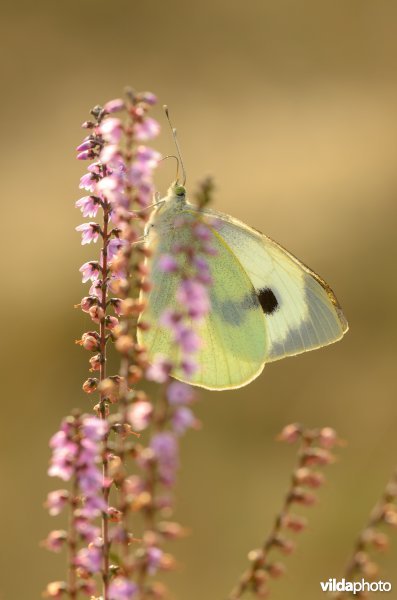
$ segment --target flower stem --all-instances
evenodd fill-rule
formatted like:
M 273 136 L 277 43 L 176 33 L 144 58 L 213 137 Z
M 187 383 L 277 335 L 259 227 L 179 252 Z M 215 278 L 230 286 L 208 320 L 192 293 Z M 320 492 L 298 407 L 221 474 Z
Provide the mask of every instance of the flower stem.
M 100 352 L 101 358 L 100 363 L 99 380 L 103 381 L 106 377 L 106 333 L 105 324 L 107 304 L 107 287 L 108 265 L 107 250 L 109 239 L 109 209 L 105 203 L 104 209 L 102 233 L 103 237 L 102 262 L 102 284 L 101 307 L 104 314 L 100 321 Z M 103 585 L 103 600 L 108 600 L 109 568 L 109 542 L 108 515 L 103 511 L 102 519 L 103 557 L 103 569 L 102 573 Z M 109 490 L 106 484 L 108 477 L 107 438 L 108 440 L 108 434 L 105 438 L 105 445 L 102 464 L 102 471 L 104 484 L 102 493 L 107 507 L 108 506 Z M 100 403 L 100 417 L 106 421 L 106 404 L 104 395 L 101 392 Z
M 75 511 L 77 507 L 78 487 L 78 481 L 76 476 L 74 476 L 72 491 L 71 493 L 70 506 L 69 532 L 68 539 L 68 593 L 70 600 L 76 600 L 77 596 L 77 588 L 76 567 L 75 563 L 77 547 L 77 534 L 75 524 Z

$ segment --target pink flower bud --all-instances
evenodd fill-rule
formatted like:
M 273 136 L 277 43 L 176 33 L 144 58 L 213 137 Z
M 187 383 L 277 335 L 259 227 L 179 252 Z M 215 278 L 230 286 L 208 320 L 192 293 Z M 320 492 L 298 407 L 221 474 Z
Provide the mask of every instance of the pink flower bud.
M 292 502 L 306 506 L 311 506 L 316 502 L 316 498 L 314 495 L 307 492 L 299 488 L 294 488 L 290 496 L 291 502 Z
M 305 467 L 302 467 L 297 470 L 294 475 L 296 482 L 300 485 L 309 486 L 307 487 L 317 488 L 324 484 L 325 479 L 322 473 L 314 472 L 309 469 Z
M 337 435 L 335 430 L 329 427 L 326 427 L 321 429 L 318 440 L 319 445 L 324 448 L 328 449 L 332 448 L 336 444 L 338 440 Z
M 49 512 L 50 516 L 56 516 L 60 514 L 67 503 L 69 498 L 69 492 L 64 489 L 60 489 L 62 490 L 57 490 L 49 493 L 46 500 L 45 505 Z
M 96 154 L 93 150 L 89 149 L 91 150 L 86 150 L 78 153 L 77 155 L 77 159 L 80 160 L 88 160 L 93 159 L 96 155 Z
M 41 543 L 45 548 L 49 550 L 57 553 L 62 550 L 67 539 L 67 532 L 63 530 L 55 530 L 50 532 L 47 538 Z
M 96 391 L 99 382 L 98 379 L 94 378 L 88 378 L 83 384 L 82 388 L 85 393 L 90 394 Z
M 394 527 L 397 527 L 397 510 L 395 506 L 393 505 L 386 505 L 384 508 L 383 514 L 383 518 L 384 522 Z
M 105 327 L 110 330 L 112 330 L 119 324 L 119 320 L 116 317 L 108 315 L 105 318 Z
M 288 555 L 292 553 L 295 547 L 295 545 L 292 540 L 290 540 L 281 536 L 278 536 L 273 539 L 272 544 L 273 545 L 281 550 L 283 553 Z
M 324 449 L 320 448 L 307 448 L 303 454 L 303 464 L 307 466 L 326 465 L 332 463 L 334 460 L 334 456 L 328 451 Z
M 132 337 L 129 335 L 122 335 L 116 340 L 115 345 L 117 351 L 121 353 L 126 355 L 130 353 L 133 349 L 134 347 L 134 343 Z
M 272 578 L 278 578 L 285 574 L 286 570 L 284 564 L 279 562 L 275 562 L 268 565 L 267 566 L 267 571 Z
M 100 353 L 97 354 L 90 358 L 89 362 L 90 364 L 90 371 L 99 371 L 102 363 L 102 357 Z
M 91 149 L 94 144 L 93 143 L 91 138 L 89 137 L 87 137 L 81 144 L 77 146 L 76 151 L 79 152 L 86 150 Z
M 307 527 L 307 521 L 304 517 L 288 514 L 284 516 L 282 521 L 283 527 L 295 532 L 300 532 Z
M 90 308 L 88 312 L 92 320 L 96 323 L 98 323 L 104 318 L 105 314 L 104 310 L 99 306 L 95 305 Z
M 112 522 L 121 522 L 122 518 L 122 514 L 121 511 L 113 507 L 108 507 L 107 512 L 109 519 Z
M 125 102 L 121 99 L 119 98 L 108 101 L 103 108 L 107 113 L 111 113 L 118 112 L 124 109 L 125 107 Z
M 149 105 L 155 105 L 157 102 L 157 97 L 151 92 L 144 92 L 138 95 L 138 100 L 145 103 Z
M 76 307 L 79 306 L 81 307 L 82 311 L 88 313 L 91 307 L 97 304 L 98 300 L 99 299 L 93 296 L 88 296 L 83 298 L 82 299 L 80 305 L 76 305 Z
M 264 554 L 262 549 L 254 549 L 248 552 L 248 559 L 250 562 L 257 563 L 263 561 L 264 557 Z
M 89 351 L 95 351 L 99 349 L 100 341 L 99 333 L 92 331 L 83 334 L 81 340 L 75 342 L 79 344 L 85 349 Z
M 51 598 L 61 598 L 67 591 L 67 585 L 65 582 L 55 581 L 57 582 L 52 582 L 48 584 L 46 589 L 43 593 L 44 597 Z
M 133 403 L 129 410 L 128 417 L 130 422 L 132 426 L 135 431 L 143 431 L 149 424 L 151 420 L 153 412 L 153 405 L 149 402 L 142 401 Z
M 188 531 L 179 524 L 174 522 L 163 521 L 158 523 L 157 528 L 158 530 L 165 539 L 180 539 L 184 537 L 188 534 Z
M 288 443 L 293 443 L 299 439 L 301 435 L 301 427 L 297 424 L 291 424 L 284 427 L 284 428 L 279 435 L 277 439 L 280 441 L 285 441 Z

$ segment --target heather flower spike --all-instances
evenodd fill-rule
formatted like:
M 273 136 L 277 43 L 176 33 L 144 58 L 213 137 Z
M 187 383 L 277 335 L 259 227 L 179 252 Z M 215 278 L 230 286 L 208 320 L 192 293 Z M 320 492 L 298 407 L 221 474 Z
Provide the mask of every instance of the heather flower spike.
M 376 559 L 379 552 L 383 552 L 388 549 L 390 542 L 389 535 L 392 529 L 396 529 L 397 525 L 397 470 L 389 480 L 379 500 L 372 510 L 367 522 L 359 534 L 355 542 L 352 554 L 347 563 L 343 573 L 343 578 L 347 581 L 352 582 L 363 579 L 367 581 L 371 581 L 379 575 L 380 567 Z M 351 596 L 348 592 L 338 592 L 334 597 L 339 600 Z M 365 592 L 356 594 L 361 597 L 365 597 Z M 330 438 L 328 432 L 326 438 Z
M 243 597 L 247 591 L 252 591 L 255 597 L 260 598 L 268 597 L 270 592 L 269 579 L 280 577 L 286 571 L 283 563 L 273 561 L 272 554 L 276 549 L 287 555 L 291 554 L 295 548 L 295 542 L 289 538 L 289 534 L 302 532 L 307 526 L 306 519 L 294 513 L 295 505 L 312 506 L 316 501 L 316 496 L 311 490 L 320 487 L 325 481 L 322 473 L 315 469 L 331 462 L 333 457 L 329 450 L 339 442 L 336 432 L 329 428 L 313 429 L 306 429 L 296 424 L 286 425 L 278 437 L 279 441 L 290 443 L 300 442 L 297 464 L 292 474 L 291 484 L 285 496 L 282 507 L 275 520 L 272 529 L 259 549 L 253 550 L 248 555 L 250 566 L 243 574 L 229 597 L 230 600 L 237 600 Z M 323 453 L 326 447 L 329 454 L 329 460 L 307 466 L 307 454 Z M 328 442 L 332 437 L 332 443 Z
M 165 540 L 182 538 L 184 528 L 175 522 L 166 523 L 162 517 L 163 508 L 172 514 L 173 500 L 172 493 L 180 461 L 179 438 L 189 429 L 199 427 L 192 410 L 195 394 L 188 385 L 170 379 L 178 368 L 191 375 L 196 371 L 195 356 L 201 340 L 189 321 L 199 322 L 210 309 L 208 287 L 211 283 L 205 248 L 211 237 L 205 233 L 196 219 L 178 225 L 197 236 L 197 247 L 190 250 L 192 269 L 180 267 L 187 250 L 182 249 L 161 258 L 164 271 L 173 274 L 184 273 L 184 280 L 175 294 L 175 322 L 164 313 L 161 319 L 172 330 L 180 355 L 176 362 L 160 356 L 150 364 L 145 345 L 137 342 L 137 330 L 148 330 L 150 324 L 138 319 L 146 305 L 145 295 L 151 287 L 149 271 L 151 248 L 142 243 L 154 195 L 153 174 L 161 158 L 161 154 L 146 144 L 157 136 L 160 125 L 148 114 L 156 99 L 150 92 L 136 93 L 128 89 L 125 99 L 116 99 L 91 109 L 92 119 L 82 124 L 88 134 L 77 147 L 77 158 L 88 162 L 87 173 L 80 178 L 80 187 L 87 193 L 74 203 L 83 216 L 91 220 L 76 226 L 82 245 L 99 244 L 98 253 L 80 267 L 81 279 L 90 288 L 78 305 L 89 323 L 87 329 L 76 343 L 90 354 L 87 367 L 90 373 L 82 384 L 87 400 L 93 399 L 91 416 L 77 412 L 64 420 L 59 431 L 51 439 L 52 458 L 48 474 L 63 480 L 63 488 L 49 493 L 45 506 L 54 518 L 67 510 L 71 514 L 69 531 L 55 529 L 42 544 L 57 553 L 68 547 L 69 567 L 67 581 L 50 583 L 45 592 L 46 597 L 68 597 L 75 600 L 80 594 L 103 600 L 129 600 L 148 593 L 157 598 L 164 597 L 165 587 L 155 580 L 159 572 L 171 570 L 176 562 L 163 548 Z M 145 374 L 150 380 L 161 383 L 161 402 L 154 403 L 140 387 Z M 142 516 L 143 536 L 135 539 L 130 523 L 132 511 Z M 119 372 L 108 372 L 108 354 L 111 348 L 119 355 Z M 112 505 L 108 501 L 112 490 Z

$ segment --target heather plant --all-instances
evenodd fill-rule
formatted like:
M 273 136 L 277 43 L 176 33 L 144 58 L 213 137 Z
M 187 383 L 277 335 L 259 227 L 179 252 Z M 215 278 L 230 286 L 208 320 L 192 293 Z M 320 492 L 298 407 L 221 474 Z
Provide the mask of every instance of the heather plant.
M 69 483 L 69 488 L 50 491 L 46 504 L 50 514 L 56 516 L 65 510 L 69 511 L 69 531 L 51 531 L 43 545 L 56 553 L 65 547 L 68 552 L 68 576 L 66 580 L 49 583 L 44 595 L 51 598 L 88 596 L 105 600 L 165 597 L 165 587 L 156 580 L 156 573 L 174 568 L 174 558 L 164 550 L 164 542 L 185 536 L 184 528 L 172 520 L 173 489 L 179 464 L 179 440 L 188 428 L 197 428 L 199 423 L 192 410 L 195 394 L 190 386 L 170 378 L 176 368 L 188 376 L 196 370 L 194 356 L 201 344 L 194 327 L 209 311 L 208 287 L 212 284 L 205 256 L 213 252 L 210 228 L 194 219 L 180 220 L 175 226 L 189 229 L 194 244 L 173 248 L 173 254 L 161 256 L 160 267 L 169 277 L 179 273 L 181 283 L 177 290 L 174 308 L 165 310 L 160 325 L 169 329 L 178 352 L 175 361 L 159 356 L 149 365 L 145 349 L 137 340 L 137 330 L 150 327 L 140 316 L 146 305 L 142 293 L 150 290 L 146 261 L 151 251 L 145 243 L 145 227 L 154 199 L 153 173 L 162 158 L 148 143 L 159 133 L 159 124 L 148 113 L 157 100 L 152 93 L 136 94 L 128 89 L 125 99 L 116 99 L 91 110 L 91 119 L 82 124 L 88 134 L 77 148 L 77 159 L 91 162 L 79 186 L 87 193 L 75 203 L 84 217 L 93 219 L 76 227 L 83 245 L 101 242 L 97 257 L 84 263 L 80 269 L 83 283 L 90 283 L 89 292 L 77 306 L 89 317 L 91 326 L 76 343 L 90 353 L 89 366 L 92 375 L 82 385 L 84 392 L 95 397 L 92 415 L 76 412 L 62 421 L 60 429 L 49 442 L 52 452 L 49 475 Z M 111 347 L 120 356 L 120 367 L 117 373 L 108 373 L 108 352 Z M 162 384 L 151 399 L 140 387 L 144 379 Z M 198 204 L 207 202 L 210 185 L 205 181 L 198 195 Z M 141 537 L 135 538 L 130 524 L 134 515 L 134 531 L 140 518 Z M 189 260 L 177 261 L 184 254 Z
M 42 544 L 52 552 L 67 551 L 67 574 L 63 580 L 50 582 L 44 592 L 44 597 L 77 599 L 83 596 L 96 600 L 145 600 L 166 598 L 167 589 L 160 579 L 163 573 L 176 567 L 176 559 L 168 552 L 168 542 L 186 536 L 186 529 L 174 519 L 174 489 L 180 461 L 180 439 L 188 429 L 197 429 L 200 425 L 192 407 L 197 398 L 194 388 L 172 377 L 177 373 L 188 379 L 195 374 L 198 367 L 196 356 L 201 347 L 199 325 L 211 309 L 210 292 L 212 283 L 208 258 L 216 255 L 212 229 L 200 216 L 200 210 L 175 220 L 173 226 L 186 231 L 179 239 L 190 241 L 175 245 L 158 259 L 158 267 L 165 275 L 178 281 L 172 306 L 168 305 L 155 326 L 145 319 L 146 298 L 151 288 L 149 268 L 152 249 L 147 243 L 147 226 L 151 209 L 161 202 L 156 196 L 153 176 L 163 157 L 150 145 L 159 133 L 159 124 L 149 113 L 157 99 L 150 93 L 136 93 L 128 89 L 124 97 L 92 108 L 90 120 L 82 124 L 87 135 L 77 149 L 77 158 L 88 163 L 87 172 L 81 177 L 80 186 L 85 195 L 75 203 L 87 221 L 77 226 L 82 245 L 100 246 L 95 256 L 80 267 L 83 284 L 89 285 L 88 292 L 76 306 L 86 314 L 89 325 L 76 342 L 88 355 L 89 376 L 82 385 L 83 391 L 93 400 L 91 414 L 77 410 L 62 420 L 59 431 L 50 439 L 51 457 L 48 475 L 62 480 L 62 487 L 49 493 L 45 504 L 52 517 L 68 512 L 68 529 L 51 531 Z M 283 442 L 299 442 L 298 459 L 282 508 L 261 548 L 249 553 L 250 566 L 240 578 L 229 599 L 237 600 L 248 592 L 261 599 L 270 594 L 269 579 L 279 577 L 286 568 L 271 555 L 276 550 L 289 555 L 295 545 L 287 534 L 305 529 L 306 519 L 294 511 L 297 506 L 310 507 L 316 500 L 313 491 L 325 482 L 320 468 L 334 461 L 331 450 L 338 442 L 336 433 L 330 428 L 306 429 L 297 425 L 288 425 L 279 436 Z M 174 350 L 172 358 L 158 354 L 149 362 L 147 350 L 138 340 L 138 332 L 158 326 L 169 330 Z M 386 540 L 374 527 L 396 512 L 388 509 L 391 492 L 389 488 L 381 513 L 377 511 L 357 545 L 354 557 L 355 568 L 371 533 L 371 543 L 380 547 Z M 199 210 L 211 200 L 214 184 L 206 178 L 199 187 L 195 200 Z M 110 372 L 109 354 L 118 358 L 118 370 Z M 146 390 L 148 381 L 152 391 L 150 397 Z
M 380 498 L 370 513 L 368 520 L 358 535 L 353 548 L 352 554 L 347 563 L 342 576 L 348 581 L 357 581 L 360 577 L 370 582 L 374 580 L 379 576 L 380 568 L 379 562 L 376 555 L 387 550 L 390 544 L 389 531 L 397 526 L 397 472 L 395 472 L 387 483 L 385 488 Z M 340 599 L 350 597 L 368 598 L 370 593 L 366 590 L 361 590 L 355 593 L 349 592 L 341 592 L 334 595 L 334 598 Z
M 311 507 L 316 503 L 316 496 L 314 491 L 322 486 L 325 480 L 320 468 L 333 463 L 335 458 L 331 450 L 339 442 L 336 432 L 328 427 L 317 429 L 306 429 L 297 424 L 292 424 L 285 427 L 278 437 L 279 440 L 290 444 L 299 443 L 297 463 L 292 473 L 289 487 L 280 510 L 275 519 L 270 532 L 265 539 L 261 547 L 250 551 L 248 555 L 250 566 L 242 575 L 229 597 L 230 600 L 237 600 L 243 597 L 246 592 L 252 592 L 256 598 L 267 598 L 270 593 L 270 580 L 281 577 L 285 571 L 285 566 L 283 562 L 274 559 L 274 550 L 286 555 L 291 554 L 295 548 L 295 543 L 288 534 L 301 532 L 307 527 L 307 518 L 293 511 L 298 507 Z

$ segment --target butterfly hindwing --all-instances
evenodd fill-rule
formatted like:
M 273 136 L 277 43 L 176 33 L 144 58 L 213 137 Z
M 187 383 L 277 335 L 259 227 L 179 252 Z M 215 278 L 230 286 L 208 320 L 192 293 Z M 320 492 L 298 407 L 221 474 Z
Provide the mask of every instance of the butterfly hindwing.
M 225 389 L 239 387 L 246 384 L 257 376 L 263 368 L 268 352 L 268 336 L 262 308 L 250 278 L 244 268 L 220 233 L 213 229 L 213 238 L 211 242 L 217 253 L 213 256 L 206 256 L 213 283 L 210 288 L 211 310 L 201 323 L 194 325 L 202 341 L 202 347 L 194 357 L 200 368 L 188 382 L 211 389 Z M 160 271 L 158 262 L 161 255 L 172 253 L 175 244 L 189 244 L 189 228 L 171 227 L 155 237 L 152 247 L 154 251 L 151 261 L 151 275 L 152 289 L 148 296 L 148 306 L 143 317 L 151 324 L 150 330 L 140 333 L 140 337 L 147 348 L 151 359 L 157 354 L 161 354 L 178 361 L 176 346 L 173 342 L 169 330 L 160 323 L 162 315 L 166 309 L 175 307 L 175 298 L 180 279 L 178 275 Z M 189 208 L 183 213 L 185 218 L 199 218 Z M 176 372 L 176 378 L 185 379 L 181 372 Z

